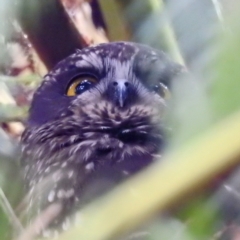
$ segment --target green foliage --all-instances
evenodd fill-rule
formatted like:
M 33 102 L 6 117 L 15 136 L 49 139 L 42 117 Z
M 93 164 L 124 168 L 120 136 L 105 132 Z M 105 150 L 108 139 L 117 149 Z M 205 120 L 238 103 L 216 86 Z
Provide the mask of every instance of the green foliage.
M 240 33 L 238 25 L 239 20 L 239 16 L 234 13 L 234 17 L 235 18 L 231 19 L 231 23 L 227 30 L 222 33 L 219 37 L 221 39 L 220 44 L 220 52 L 217 58 L 216 62 L 213 63 L 213 67 L 215 67 L 215 77 L 212 88 L 208 90 L 211 94 L 212 105 L 215 116 L 215 119 L 220 119 L 240 109 L 240 96 L 239 92 L 240 86 L 240 77 L 239 62 L 240 50 L 239 46 L 240 38 Z
M 17 159 L 12 159 L 6 156 L 0 155 L 0 167 L 1 165 L 0 174 L 0 239 L 5 240 L 3 239 L 8 239 L 13 236 L 14 233 L 19 233 L 21 229 L 21 226 L 15 214 L 13 209 L 15 209 L 19 203 L 23 195 L 23 183 L 20 169 L 17 165 Z M 2 140 L 0 144 L 5 144 Z
M 239 154 L 237 142 L 238 134 L 234 139 L 230 138 L 234 144 L 222 140 L 222 148 L 215 149 L 213 143 L 218 142 L 217 136 L 228 136 L 228 130 L 233 132 L 238 130 L 224 123 L 230 119 L 232 124 L 239 121 L 238 114 L 240 107 L 240 73 L 239 62 L 240 50 L 239 45 L 240 35 L 237 24 L 240 20 L 239 16 L 230 24 L 225 22 L 225 28 L 218 38 L 218 42 L 213 42 L 221 50 L 210 65 L 206 66 L 199 65 L 199 69 L 205 69 L 204 73 L 194 71 L 176 80 L 173 86 L 173 97 L 170 101 L 170 112 L 166 120 L 172 127 L 170 134 L 170 145 L 166 159 L 176 162 L 176 166 L 156 165 L 159 169 L 150 171 L 131 181 L 80 212 L 84 217 L 84 222 L 61 236 L 60 240 L 77 239 L 82 235 L 84 240 L 89 232 L 92 239 L 109 239 L 138 227 L 161 210 L 170 209 L 172 201 L 179 208 L 181 198 L 190 190 L 194 192 L 195 188 L 203 183 L 205 175 L 209 179 L 214 178 L 215 174 L 232 163 L 235 156 Z M 192 240 L 210 239 L 214 234 L 221 219 L 217 207 L 217 202 L 210 201 L 209 197 L 198 195 L 197 198 L 185 199 L 185 206 L 172 217 L 154 221 L 147 226 L 148 233 L 144 239 L 148 240 L 167 239 Z M 10 239 L 9 235 L 20 232 L 21 228 L 12 211 L 17 205 L 24 194 L 21 174 L 18 164 L 17 144 L 0 132 L 0 239 Z M 180 51 L 170 22 L 166 22 L 159 27 L 157 19 L 162 22 L 162 9 L 165 5 L 160 5 L 155 1 L 149 1 L 150 11 L 148 21 L 144 23 L 144 28 L 136 29 L 135 39 L 149 40 L 155 43 L 160 41 L 156 36 L 161 36 L 161 41 L 169 43 L 166 47 L 172 56 L 181 61 Z M 26 118 L 26 108 L 6 105 L 0 105 L 0 122 Z M 0 81 L 7 83 L 10 89 L 17 84 L 27 85 L 34 88 L 39 83 L 39 79 L 36 75 L 29 78 L 9 78 L 5 77 L 0 77 Z M 38 12 L 38 5 L 31 1 L 27 2 L 25 11 L 30 11 L 37 26 Z M 139 21 L 140 17 L 135 11 L 133 3 L 131 9 L 125 12 L 134 19 L 134 15 Z M 141 194 L 139 198 L 133 198 L 131 189 Z M 194 169 L 194 165 L 191 161 L 203 161 L 195 163 L 200 169 Z M 194 172 L 198 170 L 202 173 L 195 177 Z M 214 128 L 216 123 L 220 123 L 219 128 Z M 150 29 L 149 35 L 145 33 L 146 29 Z M 220 160 L 221 154 L 227 158 Z M 184 185 L 178 184 L 182 178 Z M 158 191 L 159 186 L 161 193 L 153 195 Z M 147 14 L 145 10 L 141 9 L 143 14 Z M 113 31 L 116 37 L 119 32 Z M 207 150 L 206 157 L 202 152 Z M 207 64 L 203 61 L 198 64 Z M 139 8 L 140 4 L 134 3 Z M 198 159 L 201 155 L 204 159 Z M 149 186 L 153 187 L 150 192 Z M 1 57 L 3 63 L 5 58 Z M 188 161 L 183 162 L 187 157 Z M 174 182 L 178 177 L 179 181 Z M 151 25 L 154 20 L 155 25 Z

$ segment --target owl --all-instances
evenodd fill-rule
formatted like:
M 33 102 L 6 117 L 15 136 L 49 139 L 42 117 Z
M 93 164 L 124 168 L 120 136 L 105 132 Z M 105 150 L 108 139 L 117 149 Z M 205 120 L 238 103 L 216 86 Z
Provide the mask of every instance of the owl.
M 29 207 L 33 204 L 37 205 L 37 209 L 43 209 L 50 204 L 57 202 L 63 206 L 62 214 L 54 223 L 62 222 L 67 214 L 82 206 L 144 168 L 153 162 L 155 154 L 161 154 L 165 145 L 164 131 L 165 127 L 162 120 L 167 107 L 167 100 L 171 83 L 176 76 L 183 71 L 183 67 L 173 61 L 164 53 L 147 46 L 128 42 L 112 42 L 89 47 L 77 51 L 56 65 L 56 67 L 45 76 L 41 85 L 35 92 L 29 114 L 26 129 L 22 136 L 22 164 L 24 171 L 26 186 L 29 192 Z

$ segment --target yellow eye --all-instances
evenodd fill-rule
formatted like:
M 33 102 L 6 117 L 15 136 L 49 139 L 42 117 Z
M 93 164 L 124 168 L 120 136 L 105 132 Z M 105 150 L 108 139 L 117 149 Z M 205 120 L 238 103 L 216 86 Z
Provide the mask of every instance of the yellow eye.
M 81 94 L 86 91 L 93 87 L 97 82 L 98 82 L 96 78 L 92 76 L 84 75 L 86 76 L 80 76 L 74 79 L 74 80 L 70 85 L 67 90 L 66 93 L 67 96 L 75 96 Z
M 162 98 L 167 99 L 169 99 L 171 96 L 171 94 L 167 86 L 162 83 L 160 83 L 158 84 L 153 87 L 155 92 L 159 94 Z

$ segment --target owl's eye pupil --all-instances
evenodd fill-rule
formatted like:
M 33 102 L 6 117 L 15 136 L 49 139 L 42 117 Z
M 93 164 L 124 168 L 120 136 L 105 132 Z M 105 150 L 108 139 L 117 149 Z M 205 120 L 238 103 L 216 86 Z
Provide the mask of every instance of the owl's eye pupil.
M 152 86 L 153 91 L 160 95 L 162 98 L 166 98 L 165 99 L 170 97 L 170 93 L 168 89 L 168 87 L 161 83 L 157 84 Z
M 155 85 L 154 84 L 153 89 L 155 92 L 159 92 L 160 86 L 159 85 Z
M 75 94 L 77 95 L 81 94 L 86 91 L 90 89 L 92 87 L 93 83 L 87 80 L 84 80 L 76 86 L 75 90 Z

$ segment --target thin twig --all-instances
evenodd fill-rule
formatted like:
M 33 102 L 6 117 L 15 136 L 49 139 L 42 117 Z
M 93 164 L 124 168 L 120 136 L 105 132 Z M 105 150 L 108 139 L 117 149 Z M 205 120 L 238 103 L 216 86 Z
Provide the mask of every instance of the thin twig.
M 23 231 L 23 227 L 22 225 L 15 214 L 15 213 L 11 206 L 2 189 L 0 187 L 0 204 L 5 213 L 13 227 L 16 232 L 21 232 Z

